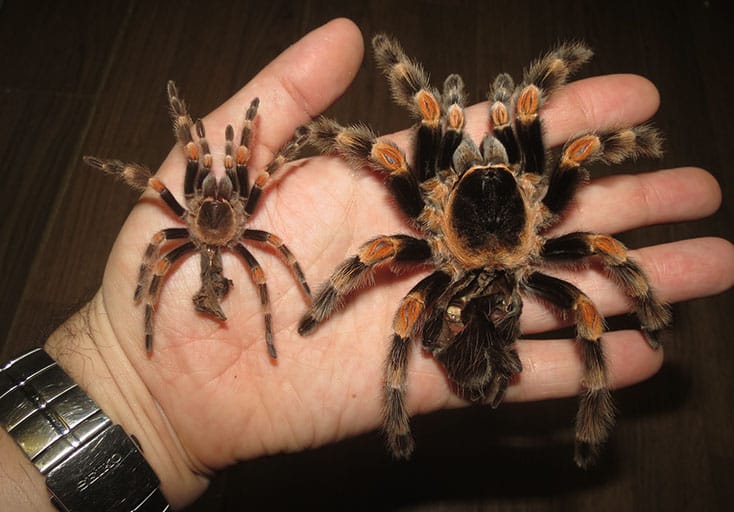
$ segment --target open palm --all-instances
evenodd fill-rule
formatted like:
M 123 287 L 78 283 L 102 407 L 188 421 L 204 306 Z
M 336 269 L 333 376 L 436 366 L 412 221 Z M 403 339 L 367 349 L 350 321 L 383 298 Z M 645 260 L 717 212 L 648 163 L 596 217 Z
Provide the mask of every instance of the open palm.
M 235 285 L 223 302 L 226 323 L 195 311 L 191 298 L 200 285 L 198 257 L 189 257 L 169 272 L 154 316 L 154 350 L 149 356 L 144 349 L 143 308 L 132 300 L 142 254 L 151 236 L 159 229 L 181 225 L 156 194 L 149 190 L 132 211 L 117 240 L 109 260 L 101 289 L 92 304 L 106 316 L 112 338 L 96 342 L 101 351 L 111 344 L 125 357 L 154 398 L 194 472 L 207 472 L 245 458 L 319 445 L 377 427 L 381 419 L 383 367 L 393 315 L 400 299 L 423 274 L 424 268 L 400 274 L 377 273 L 375 285 L 351 295 L 348 305 L 306 339 L 298 335 L 296 327 L 308 301 L 279 254 L 265 246 L 247 243 L 265 271 L 271 299 L 277 360 L 268 356 L 258 290 L 236 253 L 224 254 L 224 273 Z M 363 170 L 353 170 L 337 158 L 321 156 L 281 169 L 267 187 L 249 226 L 279 235 L 294 253 L 313 288 L 328 277 L 338 263 L 375 235 L 411 232 L 379 178 Z M 339 19 L 311 33 L 279 57 L 231 99 L 204 119 L 215 160 L 215 172 L 221 173 L 225 125 L 240 123 L 252 97 L 261 99 L 251 167 L 251 180 L 299 125 L 317 115 L 341 94 L 356 73 L 362 56 L 362 37 L 351 23 Z M 679 221 L 706 216 L 718 207 L 719 189 L 708 173 L 691 167 L 632 176 L 621 175 L 594 181 L 582 190 L 557 232 L 584 230 L 613 233 L 656 223 Z M 658 104 L 657 90 L 641 76 L 615 75 L 574 82 L 552 97 L 542 113 L 549 142 L 559 144 L 575 133 L 641 123 L 654 114 Z M 633 251 L 664 300 L 675 301 L 715 293 L 732 285 L 734 257 L 730 244 L 718 239 L 697 239 Z M 532 400 L 572 395 L 579 390 L 581 364 L 571 339 L 551 341 L 522 340 L 517 347 L 525 370 L 508 391 L 507 400 Z M 625 331 L 606 334 L 612 386 L 628 385 L 652 375 L 662 363 L 662 351 L 652 351 L 637 331 Z M 460 405 L 438 364 L 419 350 L 411 351 L 408 400 L 413 413 Z M 606 316 L 628 310 L 623 294 L 594 267 L 574 273 L 559 272 L 588 293 Z M 185 159 L 180 147 L 175 147 L 156 175 L 182 202 Z M 563 326 L 556 314 L 528 301 L 521 321 L 526 337 Z M 468 129 L 478 140 L 486 127 L 486 104 L 467 109 Z M 404 132 L 393 139 L 403 143 L 408 140 Z M 195 114 L 196 98 L 187 98 Z

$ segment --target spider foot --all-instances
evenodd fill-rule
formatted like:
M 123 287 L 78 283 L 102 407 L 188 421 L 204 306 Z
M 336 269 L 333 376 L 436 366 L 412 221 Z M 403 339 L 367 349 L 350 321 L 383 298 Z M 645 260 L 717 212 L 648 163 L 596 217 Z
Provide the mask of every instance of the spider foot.
M 401 460 L 405 460 L 409 459 L 413 452 L 415 447 L 415 442 L 411 434 L 398 434 L 388 433 L 388 446 L 394 458 Z
M 405 460 L 409 459 L 414 450 L 415 443 L 411 433 L 409 422 L 409 416 L 406 407 L 402 390 L 393 388 L 387 389 L 387 398 L 386 403 L 384 429 L 388 446 L 390 451 L 395 458 Z
M 666 332 L 667 332 L 665 328 L 659 329 L 648 329 L 643 326 L 641 330 L 645 339 L 648 344 L 652 349 L 657 350 L 663 345 L 663 338 Z
M 584 442 L 577 442 L 575 446 L 574 461 L 580 469 L 587 469 L 594 464 L 598 457 L 600 452 L 600 445 Z

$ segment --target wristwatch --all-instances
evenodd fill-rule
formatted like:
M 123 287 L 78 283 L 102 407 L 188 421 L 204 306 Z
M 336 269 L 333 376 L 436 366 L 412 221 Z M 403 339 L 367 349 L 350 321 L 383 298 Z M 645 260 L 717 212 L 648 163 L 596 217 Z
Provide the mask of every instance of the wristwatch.
M 155 512 L 168 511 L 169 507 L 159 488 L 159 480 L 141 453 L 142 449 L 135 438 L 127 435 L 120 425 L 115 424 L 99 407 L 56 363 L 43 349 L 35 349 L 3 365 L 0 369 L 0 426 L 6 430 L 46 479 L 52 502 L 59 510 L 67 512 L 130 512 Z

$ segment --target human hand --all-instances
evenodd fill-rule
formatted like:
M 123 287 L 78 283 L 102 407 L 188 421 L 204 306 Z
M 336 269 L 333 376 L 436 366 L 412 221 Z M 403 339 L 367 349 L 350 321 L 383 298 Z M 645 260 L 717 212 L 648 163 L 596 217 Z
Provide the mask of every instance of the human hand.
M 381 419 L 383 365 L 392 319 L 400 299 L 419 278 L 418 271 L 395 276 L 379 273 L 376 285 L 352 296 L 349 308 L 337 314 L 306 339 L 298 336 L 295 328 L 305 308 L 304 299 L 286 266 L 272 251 L 254 249 L 265 273 L 271 294 L 277 361 L 267 355 L 259 297 L 246 269 L 234 254 L 225 255 L 224 268 L 235 287 L 222 304 L 228 317 L 226 324 L 195 312 L 190 299 L 199 286 L 198 257 L 189 258 L 168 274 L 154 320 L 155 343 L 150 357 L 144 350 L 143 308 L 132 301 L 141 256 L 153 232 L 180 224 L 150 191 L 133 210 L 118 238 L 110 258 L 101 289 L 85 312 L 91 336 L 80 344 L 69 337 L 75 318 L 51 338 L 48 349 L 75 369 L 101 407 L 141 440 L 170 500 L 180 505 L 202 491 L 208 473 L 241 459 L 316 446 L 377 427 Z M 318 157 L 281 172 L 265 192 L 250 225 L 279 235 L 295 254 L 312 286 L 326 279 L 338 263 L 374 235 L 409 231 L 378 177 L 350 168 L 336 158 Z M 240 121 L 251 98 L 259 96 L 262 103 L 250 169 L 258 171 L 298 125 L 319 113 L 341 93 L 356 72 L 362 53 L 361 37 L 353 25 L 340 20 L 318 30 L 288 50 L 230 100 L 204 119 L 217 166 L 221 164 L 224 125 Z M 718 207 L 719 191 L 714 179 L 702 170 L 686 168 L 632 176 L 621 175 L 594 181 L 582 190 L 558 231 L 581 229 L 613 233 L 650 224 L 688 220 L 707 215 Z M 576 81 L 554 95 L 542 112 L 549 141 L 557 145 L 582 129 L 598 130 L 643 122 L 658 108 L 657 91 L 643 78 L 619 75 Z M 698 239 L 632 251 L 664 300 L 675 301 L 715 293 L 731 286 L 734 275 L 734 252 L 728 243 L 717 239 Z M 577 394 L 582 366 L 571 340 L 541 341 L 522 340 L 517 347 L 525 370 L 508 391 L 507 400 L 532 400 Z M 653 374 L 662 362 L 662 351 L 652 351 L 636 331 L 606 334 L 612 386 L 629 385 Z M 409 407 L 414 414 L 460 405 L 435 361 L 414 349 L 409 369 Z M 573 273 L 569 279 L 590 294 L 605 315 L 617 314 L 627 309 L 622 293 L 594 269 Z M 527 337 L 559 327 L 563 322 L 540 306 L 529 301 L 523 315 L 523 331 Z M 180 200 L 186 159 L 176 146 L 156 175 Z M 486 105 L 467 109 L 468 130 L 478 139 L 486 127 Z M 197 98 L 187 98 L 194 112 Z M 394 138 L 406 142 L 405 133 Z

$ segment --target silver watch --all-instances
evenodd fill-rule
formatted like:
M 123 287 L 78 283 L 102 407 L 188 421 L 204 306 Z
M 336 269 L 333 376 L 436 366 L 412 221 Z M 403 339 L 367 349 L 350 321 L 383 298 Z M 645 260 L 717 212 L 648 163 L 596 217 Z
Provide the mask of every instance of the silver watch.
M 46 484 L 52 496 L 51 500 L 59 510 L 71 512 L 103 511 L 108 512 L 157 512 L 170 510 L 159 488 L 159 480 L 143 456 L 137 441 L 126 434 L 120 425 L 114 424 L 92 399 L 41 349 L 35 349 L 3 365 L 0 369 L 0 426 L 7 431 L 30 460 L 46 478 Z

